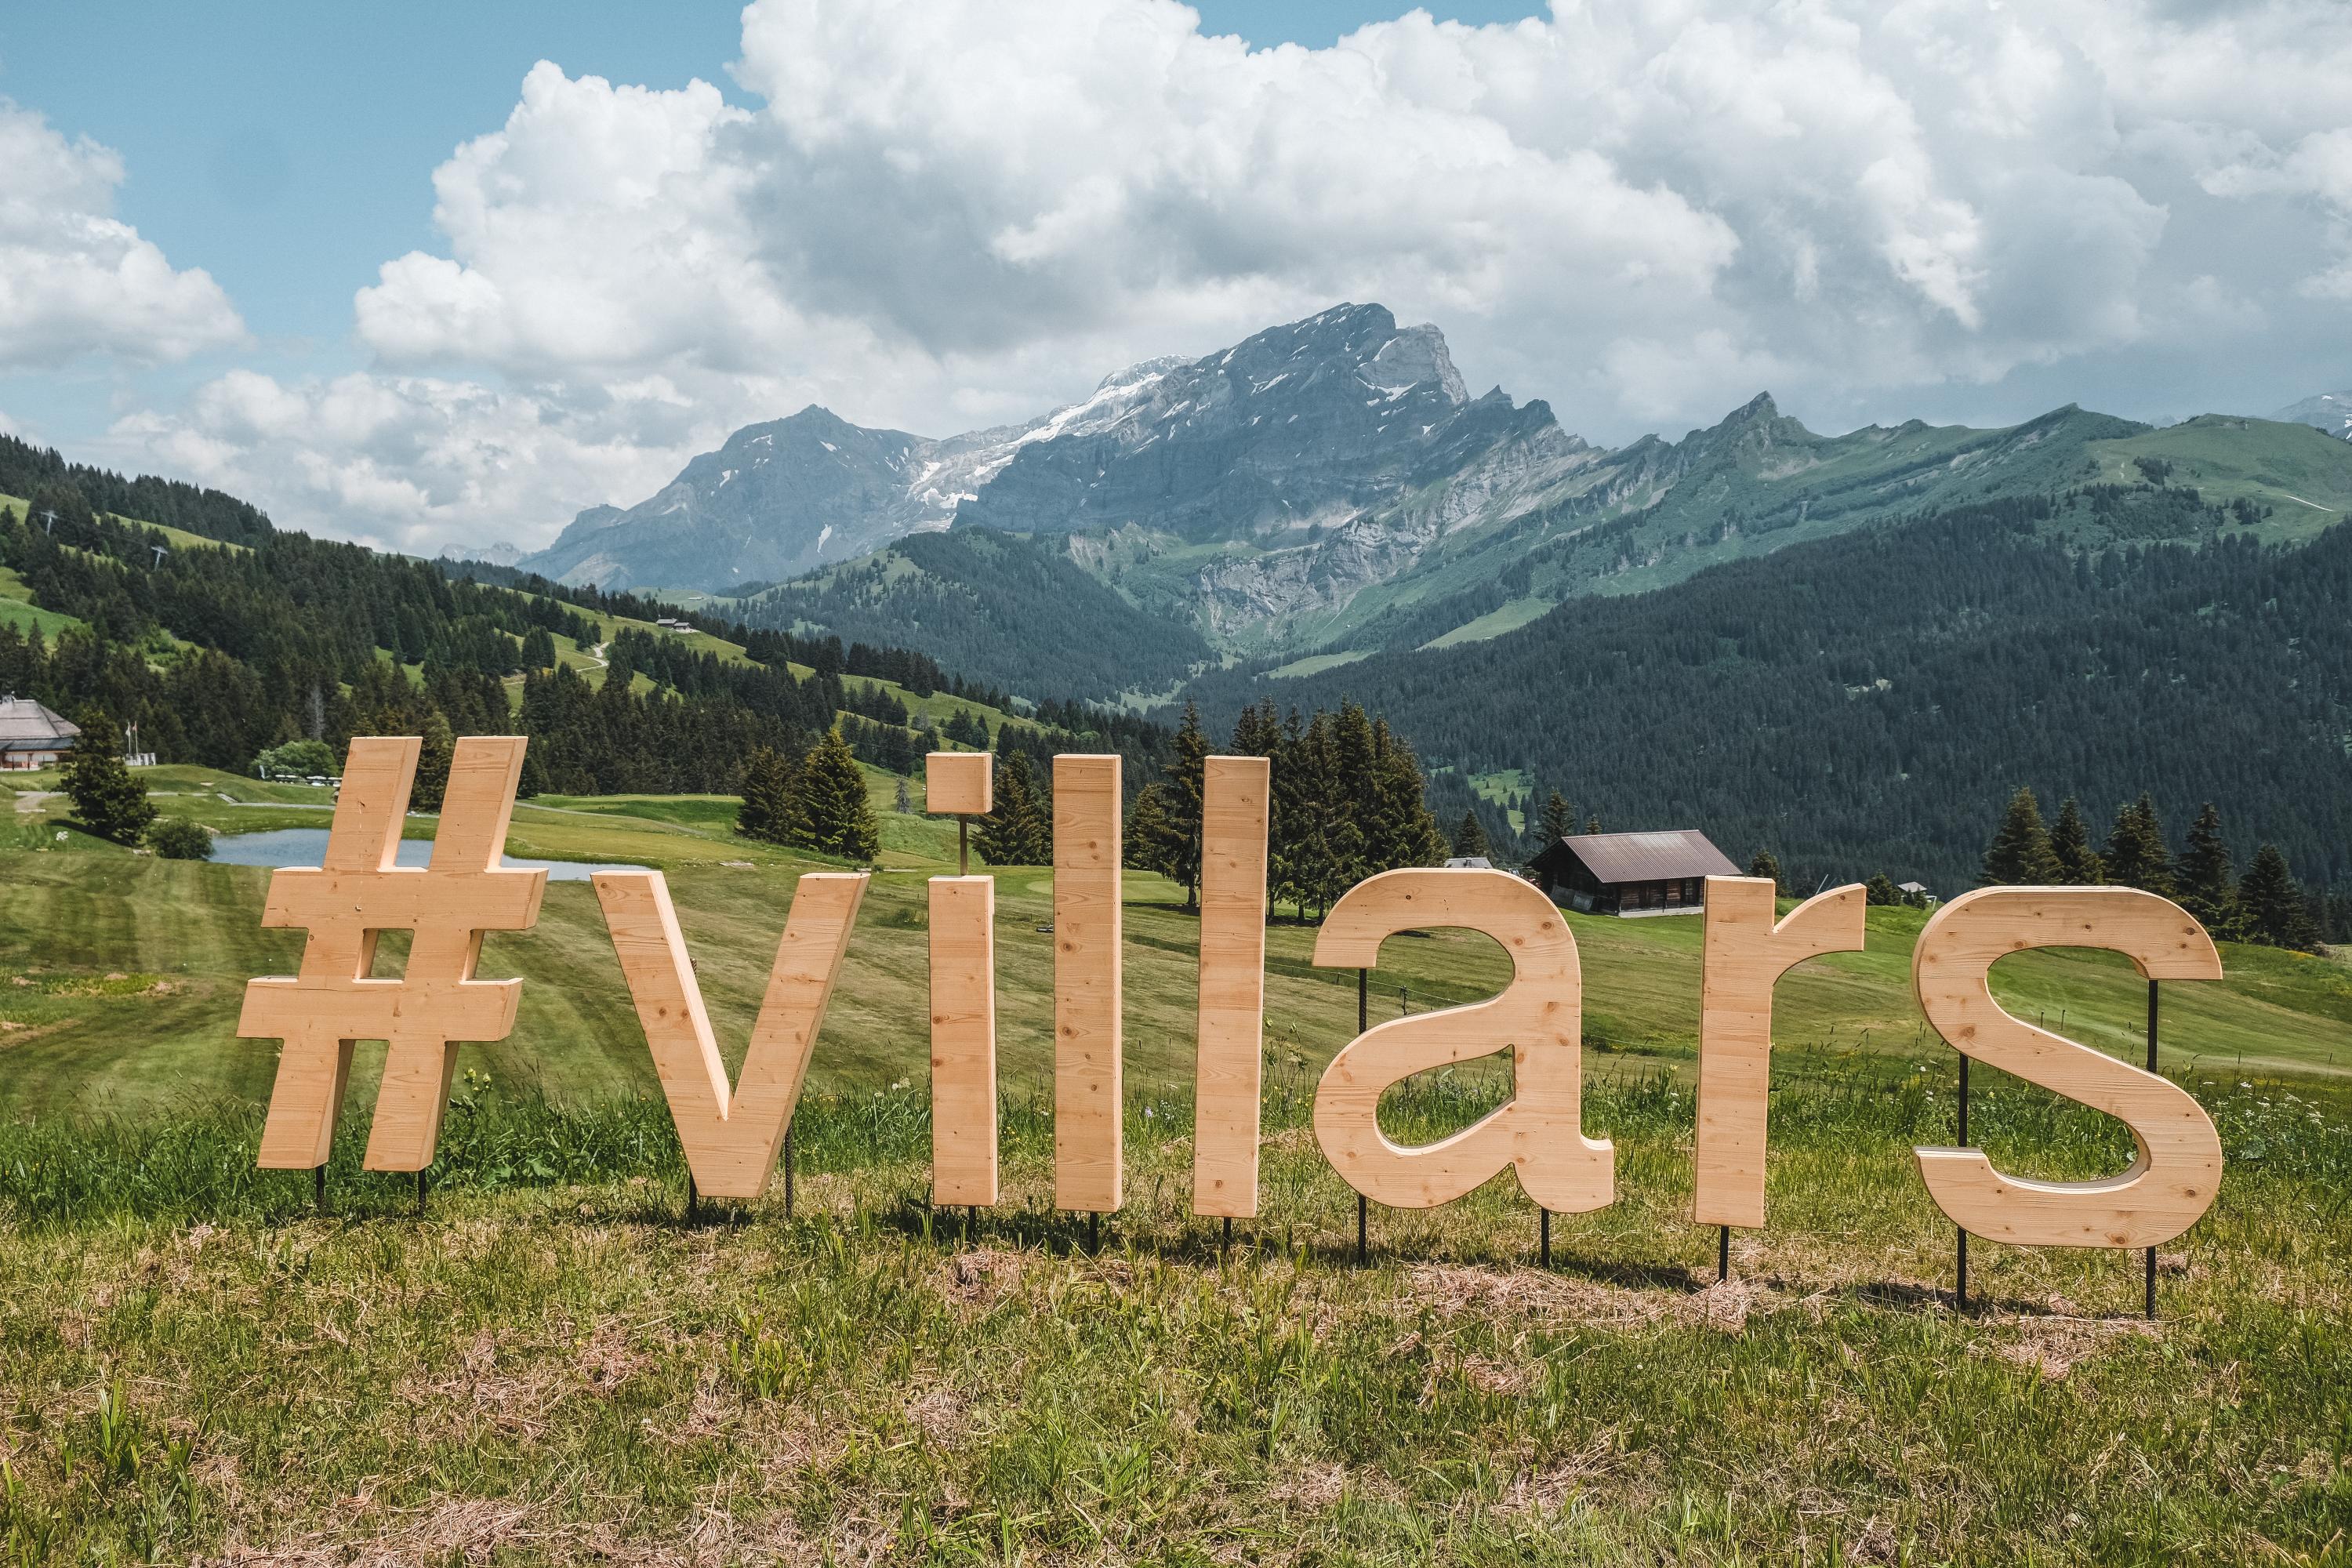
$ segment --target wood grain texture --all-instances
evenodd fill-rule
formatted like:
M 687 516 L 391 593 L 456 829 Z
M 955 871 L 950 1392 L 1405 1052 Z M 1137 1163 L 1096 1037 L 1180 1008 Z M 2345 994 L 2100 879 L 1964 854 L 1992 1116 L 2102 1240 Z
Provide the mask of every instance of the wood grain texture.
M 1263 757 L 1213 756 L 1204 761 L 1193 1211 L 1209 1216 L 1252 1217 L 1258 1212 L 1268 837 L 1270 818 L 1270 762 Z
M 1113 1212 L 1121 1206 L 1123 1187 L 1122 938 L 1121 883 L 1122 826 L 1121 759 L 1117 755 L 1056 755 L 1054 764 L 1054 823 L 1055 1203 L 1063 1210 Z
M 932 878 L 929 884 L 931 1078 L 935 1203 L 992 1206 L 999 1200 L 998 1117 L 993 948 L 994 882 L 993 877 Z
M 1859 883 L 1824 892 L 1802 903 L 1775 923 L 1777 886 L 1767 879 L 1708 877 L 1706 881 L 1699 1089 L 1694 1157 L 1694 1219 L 1703 1225 L 1758 1227 L 1764 1224 L 1772 995 L 1780 977 L 1797 963 L 1828 952 L 1862 951 L 1864 943 L 1866 892 Z
M 473 977 L 485 930 L 527 930 L 536 922 L 547 877 L 543 870 L 501 868 L 500 858 L 526 743 L 522 737 L 467 737 L 457 742 L 432 858 L 426 868 L 399 868 L 395 856 L 421 745 L 414 737 L 365 737 L 353 740 L 321 868 L 286 868 L 273 873 L 263 924 L 310 929 L 300 973 L 249 982 L 238 1026 L 240 1036 L 285 1039 L 258 1162 L 267 1168 L 306 1168 L 323 1163 L 329 1152 L 356 1040 L 383 1038 L 389 1047 L 364 1162 L 369 1170 L 419 1171 L 432 1163 L 459 1042 L 497 1040 L 511 1032 L 519 1002 L 520 981 L 483 982 Z M 415 931 L 408 963 L 398 979 L 370 978 L 379 932 L 402 927 Z
M 926 813 L 935 815 L 984 815 L 992 808 L 993 754 L 986 752 L 929 752 L 926 759 Z
M 2223 970 L 2211 940 L 2194 918 L 2163 897 L 2122 887 L 2005 888 L 1980 889 L 1945 904 L 1924 928 L 1914 952 L 1913 981 L 1923 1012 L 1943 1038 L 1965 1054 L 2122 1120 L 2129 1126 L 2138 1150 L 2132 1164 L 2118 1175 L 2084 1183 L 2042 1182 L 2005 1175 L 1977 1148 L 1916 1149 L 1920 1173 L 1939 1209 L 1969 1234 L 2021 1245 L 2137 1247 L 2158 1245 L 2186 1232 L 2210 1205 L 2222 1172 L 2222 1152 L 2213 1123 L 2191 1096 L 2169 1080 L 2009 1016 L 1992 998 L 1988 977 L 1997 959 L 2037 947 L 2067 946 L 2121 951 L 2150 980 L 2219 980 Z
M 1613 1147 L 1583 1136 L 1580 1125 L 1580 968 L 1576 943 L 1559 910 L 1531 884 L 1499 869 L 1413 869 L 1386 871 L 1355 886 L 1330 910 L 1317 942 L 1313 963 L 1323 967 L 1372 968 L 1385 936 L 1405 929 L 1454 926 L 1479 931 L 1499 942 L 1513 959 L 1515 976 L 1501 994 L 1483 1003 L 1388 1021 L 1361 1034 L 1333 1058 L 1318 1087 L 1314 1120 L 1318 1143 L 1340 1175 L 1365 1196 L 1393 1207 L 1434 1207 L 1461 1196 L 1511 1164 L 1525 1192 L 1549 1210 L 1580 1213 L 1604 1207 L 1613 1199 Z M 1404 1077 L 1507 1048 L 1513 1053 L 1514 1097 L 1480 1121 L 1436 1143 L 1409 1148 L 1391 1142 L 1377 1123 L 1381 1090 Z
M 600 871 L 592 879 L 696 1184 L 707 1195 L 749 1199 L 761 1195 L 773 1172 L 869 878 L 866 872 L 807 873 L 800 878 L 739 1079 L 731 1090 L 694 970 L 661 872 Z

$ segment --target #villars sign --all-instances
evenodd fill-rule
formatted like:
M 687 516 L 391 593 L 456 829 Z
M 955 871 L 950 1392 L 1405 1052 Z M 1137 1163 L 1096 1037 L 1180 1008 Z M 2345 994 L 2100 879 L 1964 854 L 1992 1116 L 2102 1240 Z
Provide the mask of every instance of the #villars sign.
M 315 1168 L 327 1159 L 357 1039 L 385 1039 L 389 1050 L 364 1163 L 374 1171 L 421 1171 L 432 1163 L 458 1042 L 500 1040 L 513 1028 L 521 982 L 474 979 L 482 934 L 535 924 L 546 872 L 500 866 L 526 741 L 478 736 L 458 741 L 429 866 L 394 864 L 420 743 L 411 737 L 354 740 L 322 867 L 275 872 L 263 923 L 309 931 L 299 974 L 250 981 L 237 1033 L 284 1041 L 258 1158 L 263 1168 Z M 1489 1001 L 1381 1023 L 1346 1045 L 1321 1077 L 1313 1113 L 1320 1149 L 1358 1193 L 1391 1207 L 1441 1206 L 1511 1166 L 1527 1194 L 1550 1212 L 1594 1211 L 1613 1201 L 1613 1148 L 1583 1134 L 1580 1114 L 1582 987 L 1577 944 L 1559 910 L 1528 882 L 1495 869 L 1398 869 L 1366 879 L 1332 906 L 1313 951 L 1318 967 L 1370 968 L 1385 936 L 1412 928 L 1463 927 L 1487 934 L 1511 955 L 1513 980 Z M 1919 1148 L 1918 1168 L 1936 1203 L 1966 1232 L 2019 1245 L 2138 1247 L 2179 1236 L 2210 1205 L 2223 1165 L 2220 1140 L 2206 1112 L 2175 1083 L 2011 1016 L 1992 999 L 1988 973 L 2000 956 L 2045 945 L 2115 949 L 2151 981 L 2221 978 L 2217 950 L 2197 921 L 2165 899 L 2132 889 L 2098 887 L 1984 889 L 1945 904 L 1916 942 L 1914 984 L 1927 1021 L 1959 1051 L 2124 1121 L 2138 1146 L 2129 1169 L 2096 1182 L 2050 1183 L 2007 1176 L 1974 1148 Z M 730 1083 L 662 874 L 608 870 L 593 883 L 698 1189 L 712 1196 L 757 1197 L 773 1172 L 869 878 L 864 871 L 800 877 L 740 1078 Z M 1122 1204 L 1121 773 L 1118 756 L 1061 755 L 1054 761 L 1055 1205 L 1067 1211 L 1115 1212 Z M 1771 996 L 1780 975 L 1806 958 L 1864 946 L 1864 889 L 1853 885 L 1818 895 L 1779 919 L 1769 881 L 1710 877 L 1706 900 L 1694 1220 L 1751 1227 L 1763 1224 Z M 1243 1218 L 1256 1215 L 1270 763 L 1256 757 L 1206 761 L 1193 1183 L 1195 1213 Z M 957 875 L 928 884 L 935 1201 L 988 1206 L 999 1201 L 992 877 Z M 1474 1125 L 1428 1146 L 1398 1146 L 1377 1124 L 1381 1092 L 1406 1076 L 1508 1048 L 1514 1097 Z M 929 810 L 970 816 L 991 807 L 991 755 L 940 752 L 929 759 Z M 415 938 L 402 978 L 371 978 L 376 933 L 405 927 Z

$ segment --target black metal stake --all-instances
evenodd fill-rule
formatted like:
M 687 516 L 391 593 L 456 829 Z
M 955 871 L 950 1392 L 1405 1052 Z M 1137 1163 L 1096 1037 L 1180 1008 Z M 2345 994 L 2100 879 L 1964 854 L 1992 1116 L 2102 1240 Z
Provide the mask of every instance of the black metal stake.
M 2147 982 L 2147 1070 L 2153 1075 L 2158 1071 L 2158 982 L 2152 979 Z M 2158 1249 L 2154 1245 L 2146 1249 L 2145 1270 L 2145 1317 L 2152 1322 L 2157 1317 L 2157 1291 Z
M 1540 1217 L 1539 1237 L 1539 1254 L 1540 1267 L 1548 1271 L 1551 1267 L 1551 1212 L 1547 1207 L 1539 1209 Z
M 314 1205 L 322 1213 L 326 1205 L 326 1166 L 322 1163 L 314 1168 Z
M 426 1209 L 426 1174 L 424 1168 L 418 1168 L 415 1173 L 415 1198 L 416 1214 L 422 1215 Z
M 1221 1253 L 1229 1252 L 1232 1247 L 1233 1237 L 1233 1222 L 1231 1216 L 1225 1216 L 1223 1221 Z
M 1964 1052 L 1959 1059 L 1958 1110 L 1958 1142 L 1961 1147 L 1969 1147 L 1969 1058 Z M 1956 1226 L 1957 1244 L 1956 1252 L 1956 1303 L 1958 1310 L 1966 1311 L 1968 1302 L 1968 1234 L 1964 1227 Z
M 689 1173 L 686 1189 L 684 1217 L 687 1224 L 690 1226 L 696 1221 L 698 1192 L 694 1176 Z
M 1088 1211 L 1087 1249 L 1090 1255 L 1099 1251 L 1099 1226 L 1100 1215 L 1098 1211 Z
M 969 816 L 961 814 L 958 817 L 959 837 L 959 876 L 969 876 Z
M 1359 1267 L 1365 1266 L 1367 1254 L 1368 1205 L 1365 1196 L 1360 1193 L 1357 1197 L 1357 1237 L 1356 1262 Z M 1358 1023 L 1360 1035 L 1368 1028 L 1369 986 L 1370 969 L 1359 969 Z
M 1730 1228 L 1727 1225 L 1719 1227 L 1718 1248 L 1718 1283 L 1727 1282 L 1728 1276 Z
M 784 1203 L 786 1219 L 793 1216 L 795 1198 L 795 1184 L 793 1128 L 788 1121 L 783 1141 Z

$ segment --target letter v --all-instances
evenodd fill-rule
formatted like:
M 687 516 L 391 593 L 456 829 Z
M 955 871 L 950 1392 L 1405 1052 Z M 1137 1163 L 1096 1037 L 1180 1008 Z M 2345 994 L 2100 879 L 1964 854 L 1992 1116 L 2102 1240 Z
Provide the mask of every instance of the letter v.
M 869 877 L 866 873 L 808 873 L 801 878 L 739 1079 L 732 1092 L 663 875 L 649 871 L 596 872 L 593 883 L 697 1187 L 709 1196 L 754 1199 L 765 1190 L 798 1100 L 814 1045 Z

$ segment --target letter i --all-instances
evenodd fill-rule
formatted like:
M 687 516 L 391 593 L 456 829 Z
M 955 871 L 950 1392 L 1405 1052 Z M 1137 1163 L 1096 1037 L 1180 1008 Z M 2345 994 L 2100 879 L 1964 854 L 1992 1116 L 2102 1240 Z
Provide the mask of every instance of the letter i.
M 963 875 L 930 879 L 929 888 L 934 1203 L 987 1206 L 998 1203 L 999 1184 L 993 943 L 993 877 Z M 926 811 L 959 816 L 960 846 L 968 844 L 969 819 L 992 809 L 992 752 L 930 752 L 926 766 Z M 968 853 L 959 868 L 968 873 Z

